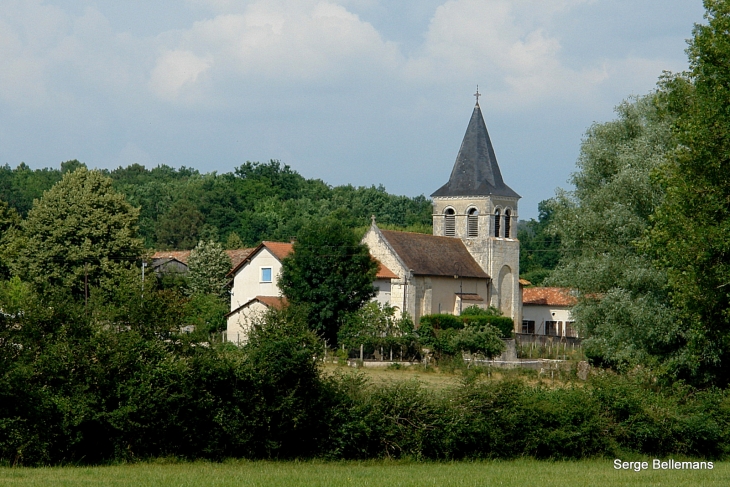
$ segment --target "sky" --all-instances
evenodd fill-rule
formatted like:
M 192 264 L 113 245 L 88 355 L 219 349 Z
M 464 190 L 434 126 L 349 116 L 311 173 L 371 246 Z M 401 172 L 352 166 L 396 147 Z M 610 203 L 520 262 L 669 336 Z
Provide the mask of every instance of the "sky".
M 505 182 L 521 195 L 519 219 L 537 218 L 537 203 L 554 195 L 557 187 L 568 189 L 583 135 L 591 124 L 612 120 L 614 107 L 629 97 L 651 92 L 662 72 L 687 70 L 686 44 L 694 24 L 703 22 L 702 0 L 154 0 L 1 0 L 0 5 L 0 164 L 14 167 L 23 162 L 33 168 L 58 167 L 62 161 L 77 159 L 91 167 L 112 168 L 138 163 L 150 168 L 160 164 L 193 167 L 203 172 L 230 172 L 246 161 L 280 160 L 307 178 L 319 178 L 332 185 L 384 185 L 389 193 L 428 196 L 448 180 L 479 90 L 479 100 Z

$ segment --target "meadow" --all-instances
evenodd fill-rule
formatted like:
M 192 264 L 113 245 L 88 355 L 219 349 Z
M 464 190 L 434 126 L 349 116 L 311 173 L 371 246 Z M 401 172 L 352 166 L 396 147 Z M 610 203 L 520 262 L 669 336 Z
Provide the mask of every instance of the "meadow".
M 538 485 L 542 487 L 589 486 L 639 486 L 643 487 L 662 486 L 725 486 L 730 484 L 730 462 L 717 463 L 713 470 L 691 471 L 648 470 L 640 472 L 614 470 L 612 459 L 599 459 L 565 462 L 554 462 L 521 459 L 510 461 L 450 462 L 369 461 L 365 462 L 320 462 L 228 461 L 220 463 L 201 462 L 183 463 L 161 461 L 155 462 L 92 467 L 0 468 L 0 486 L 15 487 L 48 486 L 163 486 L 213 486 L 217 487 L 236 486 L 297 486 L 304 487 L 379 486 L 383 485 L 424 487 L 429 486 L 521 486 Z

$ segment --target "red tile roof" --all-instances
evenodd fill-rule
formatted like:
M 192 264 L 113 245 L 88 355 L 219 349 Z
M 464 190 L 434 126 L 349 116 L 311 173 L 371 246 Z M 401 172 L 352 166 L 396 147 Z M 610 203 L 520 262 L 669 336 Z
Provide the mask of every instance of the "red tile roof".
M 263 304 L 267 307 L 272 307 L 275 309 L 281 309 L 286 306 L 288 302 L 286 297 L 272 296 L 256 296 L 245 303 L 239 306 L 225 315 L 224 316 L 226 319 L 234 315 L 243 309 L 255 302 L 259 302 Z
M 286 297 L 270 296 L 257 296 L 253 299 L 260 302 L 268 307 L 272 307 L 276 309 L 281 309 L 288 304 Z
M 372 259 L 378 263 L 378 270 L 375 278 L 382 279 L 396 279 L 400 276 L 398 276 L 376 259 Z
M 572 306 L 576 304 L 577 300 L 571 293 L 570 288 L 550 287 L 534 287 L 523 289 L 523 305 L 535 305 L 558 306 Z
M 272 242 L 268 241 L 263 241 L 262 245 L 269 249 L 272 254 L 280 260 L 281 260 L 288 256 L 292 252 L 293 248 L 293 244 L 291 243 Z

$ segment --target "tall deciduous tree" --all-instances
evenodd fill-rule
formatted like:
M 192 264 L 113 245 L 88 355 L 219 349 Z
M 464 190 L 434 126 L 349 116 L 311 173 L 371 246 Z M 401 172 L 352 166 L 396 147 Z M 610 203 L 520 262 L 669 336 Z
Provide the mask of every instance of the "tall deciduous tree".
M 279 280 L 279 287 L 292 304 L 301 306 L 306 309 L 309 323 L 312 329 L 328 340 L 330 346 L 337 344 L 337 333 L 345 314 L 358 310 L 361 306 L 375 295 L 376 291 L 372 284 L 377 272 L 377 263 L 371 258 L 367 246 L 359 242 L 353 231 L 335 219 L 325 219 L 320 221 L 313 222 L 303 228 L 293 246 L 293 253 L 282 261 L 282 270 Z
M 664 108 L 663 95 L 653 94 L 648 96 L 625 102 L 617 108 L 617 120 L 593 125 L 585 135 L 577 165 L 578 171 L 570 178 L 576 189 L 571 192 L 559 192 L 552 204 L 554 208 L 553 228 L 561 240 L 561 261 L 548 280 L 550 284 L 570 287 L 579 291 L 579 301 L 572 311 L 584 337 L 586 354 L 595 362 L 619 368 L 629 368 L 638 363 L 659 363 L 676 347 L 679 330 L 668 302 L 666 273 L 657 268 L 653 259 L 636 246 L 650 225 L 650 217 L 662 200 L 664 191 L 650 175 L 664 163 L 665 157 L 675 144 L 671 130 L 672 120 Z
M 63 178 L 34 203 L 22 225 L 23 236 L 15 243 L 19 248 L 14 264 L 16 273 L 41 286 L 48 284 L 69 288 L 75 295 L 84 295 L 85 281 L 92 285 L 98 285 L 105 279 L 112 278 L 122 270 L 130 267 L 143 253 L 142 241 L 138 238 L 136 225 L 139 211 L 126 201 L 125 196 L 112 190 L 112 180 L 97 171 L 90 171 L 82 167 L 64 174 Z
M 658 260 L 668 271 L 672 300 L 680 313 L 684 345 L 673 357 L 669 365 L 675 375 L 698 384 L 727 384 L 730 379 L 730 33 L 730 0 L 705 0 L 707 25 L 696 25 L 688 49 L 691 69 L 688 80 L 677 78 L 669 95 L 670 107 L 678 115 L 674 130 L 679 143 L 661 174 L 661 182 L 666 191 L 666 199 L 657 212 L 653 229 L 647 244 Z
M 220 296 L 224 293 L 227 281 L 226 274 L 231 270 L 231 262 L 230 258 L 219 243 L 212 241 L 201 241 L 198 244 L 191 252 L 188 262 L 188 285 L 192 294 L 211 294 L 216 296 Z

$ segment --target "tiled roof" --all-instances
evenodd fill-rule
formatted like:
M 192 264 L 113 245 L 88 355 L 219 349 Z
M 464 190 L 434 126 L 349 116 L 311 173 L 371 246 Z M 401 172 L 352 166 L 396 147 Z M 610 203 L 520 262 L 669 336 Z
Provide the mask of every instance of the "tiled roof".
M 232 264 L 232 268 L 234 268 L 244 260 L 248 257 L 248 256 L 255 248 L 245 248 L 243 249 L 239 249 L 227 250 L 225 251 L 228 255 L 231 260 Z
M 281 260 L 288 256 L 292 252 L 293 248 L 293 243 L 287 243 L 277 242 L 263 241 L 262 245 L 269 249 L 274 256 Z
M 174 259 L 186 264 L 191 252 L 190 250 L 185 250 L 181 251 L 158 251 L 153 254 L 152 259 Z
M 241 259 L 238 263 L 233 266 L 231 270 L 227 275 L 232 276 L 238 272 L 238 270 L 254 257 L 261 249 L 266 248 L 280 261 L 289 255 L 292 251 L 293 244 L 280 242 L 263 241 L 263 242 L 253 249 L 250 250 L 247 256 Z
M 162 259 L 174 259 L 187 265 L 188 260 L 191 252 L 190 250 L 185 250 L 181 251 L 157 251 L 152 257 L 153 260 Z M 232 268 L 234 268 L 241 262 L 246 259 L 253 249 L 254 248 L 246 248 L 242 249 L 224 250 L 231 260 L 232 264 Z
M 492 195 L 519 198 L 519 195 L 504 183 L 481 110 L 478 103 L 474 109 L 453 168 L 449 181 L 430 196 L 434 197 L 465 196 L 477 196 Z
M 576 305 L 577 299 L 571 293 L 570 288 L 550 287 L 534 287 L 523 289 L 523 305 L 569 306 Z
M 268 307 L 271 307 L 275 309 L 281 309 L 288 304 L 287 298 L 278 296 L 256 296 L 245 303 L 239 306 L 225 315 L 224 316 L 226 319 L 234 315 L 243 309 L 249 306 L 255 302 L 259 302 L 263 304 Z
M 378 270 L 375 278 L 384 279 L 396 279 L 399 277 L 389 269 L 376 259 L 374 259 L 378 264 Z
M 415 275 L 472 277 L 485 279 L 489 278 L 469 253 L 461 239 L 424 234 L 386 230 L 380 230 L 381 234 L 407 266 Z
M 286 305 L 288 301 L 287 301 L 286 297 L 271 296 L 257 296 L 253 299 L 260 302 L 268 307 L 272 307 L 276 309 L 281 309 Z

